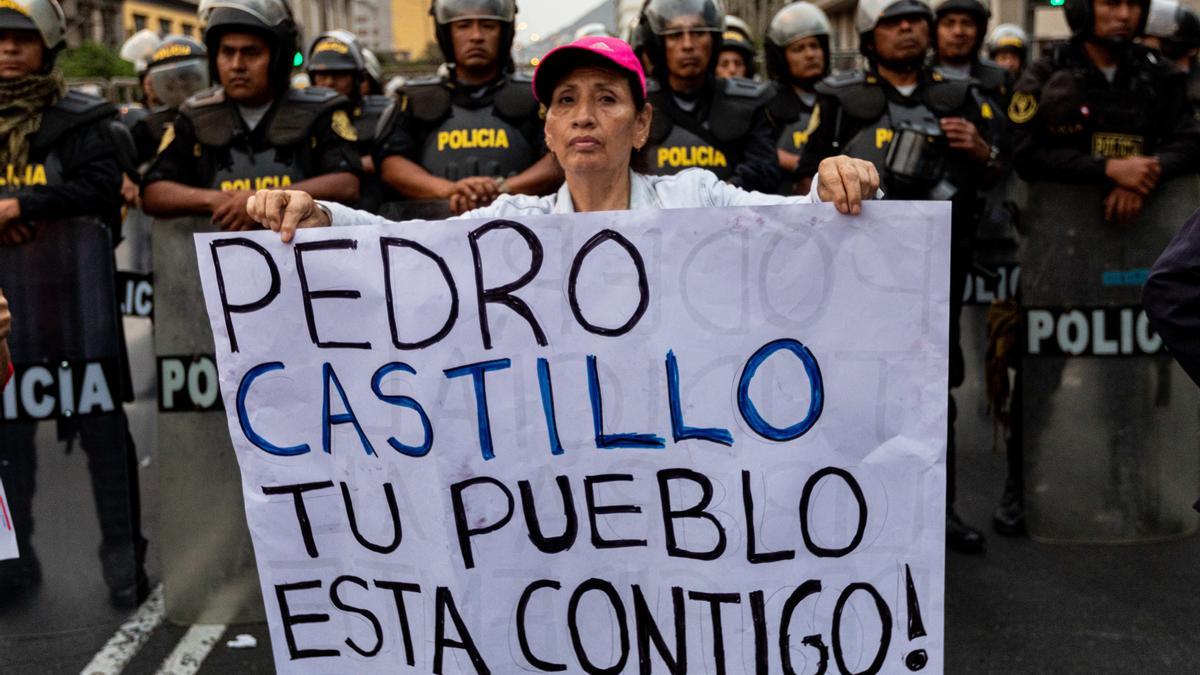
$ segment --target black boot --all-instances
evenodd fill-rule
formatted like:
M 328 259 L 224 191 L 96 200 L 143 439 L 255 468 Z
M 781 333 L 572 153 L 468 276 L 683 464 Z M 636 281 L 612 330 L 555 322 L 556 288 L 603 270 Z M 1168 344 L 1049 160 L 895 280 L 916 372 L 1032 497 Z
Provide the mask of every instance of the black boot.
M 1014 487 L 1011 481 L 1006 481 L 1005 489 L 1000 502 L 993 513 L 992 521 L 994 530 L 1001 535 L 1010 536 L 1016 536 L 1025 534 L 1025 514 L 1022 496 Z
M 15 601 L 40 584 L 42 577 L 41 564 L 29 541 L 18 542 L 18 546 L 21 556 L 15 559 L 0 561 L 0 605 Z
M 116 608 L 131 608 L 140 605 L 149 595 L 149 583 L 144 567 L 144 560 L 146 543 L 143 539 L 136 544 L 102 544 L 99 553 L 104 580 L 110 591 L 110 600 Z
M 946 523 L 946 542 L 949 549 L 963 553 L 972 554 L 981 554 L 985 551 L 986 540 L 982 532 L 963 522 L 956 512 L 952 510 L 948 512 Z

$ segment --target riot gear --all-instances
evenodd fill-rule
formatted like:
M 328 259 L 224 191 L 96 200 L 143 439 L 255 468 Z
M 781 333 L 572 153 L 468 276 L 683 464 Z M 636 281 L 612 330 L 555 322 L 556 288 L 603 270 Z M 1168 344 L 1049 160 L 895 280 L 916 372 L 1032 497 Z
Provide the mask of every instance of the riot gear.
M 351 98 L 358 98 L 360 90 L 360 84 L 367 75 L 367 63 L 363 48 L 354 34 L 344 30 L 335 30 L 320 34 L 312 43 L 309 49 L 307 62 L 307 72 L 311 80 L 316 73 L 352 73 L 354 77 Z
M 1089 38 L 1094 37 L 1095 15 L 1093 3 L 1097 0 L 1065 0 L 1064 9 L 1067 22 L 1073 36 Z M 1142 34 L 1148 21 L 1150 10 L 1150 0 L 1137 0 L 1142 9 L 1139 25 L 1134 33 L 1138 35 Z
M 119 53 L 120 58 L 132 64 L 136 74 L 140 77 L 144 75 L 151 57 L 161 41 L 159 34 L 149 29 L 142 29 L 134 34 L 123 43 Z
M 449 24 L 456 21 L 471 20 L 493 20 L 501 23 L 501 35 L 499 53 L 503 62 L 511 66 L 511 51 L 515 32 L 514 25 L 517 8 L 515 0 L 433 0 L 429 13 L 434 17 L 436 38 L 446 63 L 454 64 L 455 54 Z
M 363 46 L 362 51 L 365 71 L 369 84 L 370 94 L 375 95 L 382 94 L 382 83 L 383 71 L 382 66 L 377 56 L 369 49 Z
M 1171 0 L 1151 0 L 1150 11 L 1144 31 L 1145 35 L 1158 38 L 1160 42 L 1160 51 L 1171 60 L 1182 58 L 1190 50 L 1200 47 L 1200 18 L 1193 10 L 1182 6 Z
M 685 32 L 707 32 L 713 34 L 713 45 L 708 66 L 709 73 L 715 69 L 720 48 L 719 40 L 725 26 L 725 12 L 720 0 L 649 0 L 643 9 L 641 23 L 639 27 L 641 45 L 645 48 L 655 71 L 661 74 L 666 73 L 665 37 Z
M 0 5 L 0 28 L 12 30 L 30 30 L 38 32 L 46 51 L 44 69 L 47 73 L 52 69 L 57 54 L 65 45 L 66 21 L 64 11 L 56 0 L 9 0 Z
M 217 80 L 216 57 L 221 37 L 228 32 L 252 32 L 264 36 L 272 46 L 270 73 L 272 85 L 278 93 L 289 87 L 294 56 L 298 48 L 299 32 L 290 8 L 284 0 L 202 0 L 197 11 L 204 30 L 204 43 L 208 50 L 210 71 Z
M 148 63 L 146 75 L 159 101 L 168 109 L 175 109 L 194 94 L 209 87 L 209 74 L 207 69 L 208 53 L 204 46 L 188 37 L 173 36 L 162 41 L 154 51 Z
M 952 12 L 964 12 L 973 18 L 977 27 L 977 37 L 972 53 L 976 53 L 983 44 L 987 27 L 991 14 L 988 0 L 936 0 L 934 6 L 936 20 L 940 20 L 945 15 Z M 933 38 L 936 42 L 936 31 Z
M 986 38 L 985 43 L 989 57 L 994 59 L 997 54 L 1003 51 L 1014 51 L 1019 55 L 1023 64 L 1028 62 L 1029 48 L 1029 41 L 1026 32 L 1015 24 L 1000 24 L 993 29 Z
M 828 75 L 831 66 L 830 41 L 831 28 L 829 20 L 823 11 L 815 5 L 808 2 L 793 2 L 779 10 L 769 24 L 766 31 L 764 49 L 768 73 L 772 80 L 783 82 L 792 81 L 785 55 L 786 48 L 795 41 L 808 37 L 817 37 L 825 56 L 825 67 L 822 75 Z
M 741 54 L 746 70 L 744 77 L 753 78 L 756 73 L 756 49 L 753 38 L 752 32 L 747 24 L 738 17 L 731 15 L 725 15 L 725 29 L 722 35 L 722 40 L 719 51 L 733 50 Z
M 935 18 L 932 10 L 925 0 L 861 0 L 857 7 L 855 22 L 856 31 L 860 34 L 859 51 L 869 59 L 875 59 L 874 36 L 874 29 L 881 19 L 904 16 L 920 16 L 928 22 L 932 36 Z

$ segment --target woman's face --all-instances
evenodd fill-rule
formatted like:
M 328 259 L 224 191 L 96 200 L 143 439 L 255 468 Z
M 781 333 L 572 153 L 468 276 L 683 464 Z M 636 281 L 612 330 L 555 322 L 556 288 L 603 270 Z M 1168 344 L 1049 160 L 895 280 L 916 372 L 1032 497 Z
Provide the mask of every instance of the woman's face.
M 568 178 L 573 174 L 627 170 L 632 152 L 645 144 L 650 128 L 651 108 L 648 104 L 638 112 L 627 78 L 619 73 L 599 67 L 582 67 L 568 74 L 555 88 L 547 110 L 545 129 L 547 145 L 557 158 Z

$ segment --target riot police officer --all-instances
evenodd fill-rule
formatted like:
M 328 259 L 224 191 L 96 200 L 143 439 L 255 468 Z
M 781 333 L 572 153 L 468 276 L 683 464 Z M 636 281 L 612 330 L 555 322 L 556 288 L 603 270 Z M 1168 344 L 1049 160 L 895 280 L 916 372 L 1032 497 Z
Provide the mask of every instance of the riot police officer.
M 1200 68 L 1197 68 L 1197 54 L 1200 49 L 1200 16 L 1192 9 L 1168 0 L 1151 0 L 1151 8 L 1142 42 L 1147 46 L 1158 49 L 1174 66 L 1175 70 L 1187 80 L 1187 96 L 1195 107 L 1200 101 Z
M 358 198 L 361 163 L 353 144 L 358 140 L 347 110 L 348 100 L 327 88 L 291 89 L 289 76 L 297 49 L 298 32 L 289 7 L 283 0 L 202 0 L 199 9 L 212 76 L 220 84 L 187 100 L 181 107 L 172 128 L 167 131 L 162 151 L 144 176 L 143 202 L 146 212 L 157 217 L 205 213 L 224 229 L 257 228 L 244 209 L 246 202 L 258 189 L 299 185 L 325 199 L 354 203 Z
M 130 127 L 136 147 L 138 165 L 144 165 L 154 158 L 160 147 L 167 129 L 174 119 L 180 106 L 193 95 L 209 87 L 208 54 L 204 46 L 191 38 L 180 36 L 171 36 L 161 41 L 148 60 L 144 77 L 148 91 L 154 91 L 156 105 L 150 108 L 149 113 L 138 118 Z
M 66 18 L 56 0 L 13 0 L 0 6 L 0 150 L 0 246 L 17 246 L 32 240 L 34 223 L 84 217 L 96 218 L 112 230 L 114 243 L 119 237 L 122 170 L 113 152 L 117 127 L 115 107 L 100 99 L 66 90 L 61 72 L 54 67 L 57 54 L 65 47 Z M 136 455 L 119 402 L 115 412 L 61 420 L 58 429 L 60 439 L 78 437 L 87 456 L 102 536 L 100 553 L 103 575 L 115 604 L 133 606 L 148 594 L 148 585 L 143 566 L 146 543 L 141 537 Z M 26 422 L 0 423 L 0 478 L 7 489 L 20 552 L 18 559 L 0 562 L 0 602 L 40 582 L 40 564 L 29 542 L 33 529 L 32 506 L 36 468 L 35 424 Z M 121 393 L 121 383 L 112 382 L 110 391 Z M 78 326 L 81 333 L 88 336 L 92 326 Z
M 744 189 L 771 192 L 779 188 L 781 177 L 773 132 L 765 117 L 765 105 L 771 94 L 770 85 L 739 78 L 717 79 L 715 72 L 725 16 L 719 0 L 650 0 L 643 9 L 640 32 L 652 65 L 653 80 L 650 84 L 648 99 L 654 111 L 649 140 L 637 156 L 643 170 L 648 174 L 671 175 L 693 166 L 710 170 L 722 179 Z
M 377 59 L 373 64 L 368 59 L 368 51 L 363 48 L 355 35 L 345 30 L 336 30 L 321 34 L 311 44 L 307 61 L 307 70 L 314 86 L 329 88 L 350 100 L 352 105 L 351 117 L 358 137 L 357 147 L 363 165 L 364 177 L 359 207 L 374 212 L 382 201 L 382 187 L 377 179 L 371 154 L 376 142 L 376 129 L 390 102 L 386 96 L 365 93 L 378 89 L 379 72 Z M 373 68 L 377 74 L 370 74 Z
M 938 0 L 935 4 L 935 54 L 936 67 L 942 72 L 973 79 L 979 91 L 989 98 L 993 104 L 1005 105 L 1011 88 L 1011 76 L 1008 71 L 998 65 L 979 56 L 991 14 L 987 0 Z M 998 117 L 998 113 L 988 110 L 989 120 Z
M 725 15 L 725 25 L 715 74 L 719 78 L 743 78 L 754 79 L 757 73 L 756 58 L 757 52 L 752 32 L 744 21 L 734 15 Z
M 1105 201 L 1106 218 L 1128 223 L 1139 215 L 1144 201 L 1162 180 L 1195 171 L 1200 158 L 1200 127 L 1196 122 L 1181 78 L 1173 77 L 1171 67 L 1155 52 L 1134 42 L 1145 26 L 1150 0 L 1067 0 L 1065 10 L 1073 38 L 1033 64 L 1018 82 L 1007 113 L 1014 127 L 1014 166 L 1024 180 L 1105 184 L 1112 187 Z
M 806 193 L 811 176 L 800 177 L 795 174 L 803 149 L 820 118 L 816 113 L 817 97 L 814 86 L 830 72 L 830 23 L 823 10 L 808 2 L 793 2 L 780 10 L 772 19 L 766 31 L 764 49 L 768 75 L 776 85 L 776 93 L 767 106 L 767 116 L 777 136 L 776 146 L 780 166 L 785 175 L 784 192 Z
M 822 159 L 840 153 L 873 162 L 879 170 L 887 199 L 950 199 L 952 206 L 952 225 L 950 343 L 951 347 L 950 384 L 954 388 L 963 382 L 963 363 L 958 326 L 964 286 L 971 259 L 971 240 L 981 206 L 979 191 L 995 151 L 981 133 L 984 113 L 971 88 L 971 81 L 926 67 L 925 60 L 934 26 L 934 14 L 925 0 L 862 0 L 857 7 L 856 28 L 860 36 L 859 48 L 869 64 L 867 69 L 831 76 L 817 85 L 821 118 L 801 157 L 799 173 L 811 173 Z M 963 552 L 982 552 L 984 536 L 961 520 L 954 509 L 954 407 L 951 399 L 947 457 L 948 492 L 947 544 Z
M 1010 72 L 1014 80 L 1021 74 L 1028 63 L 1029 53 L 1029 38 L 1022 28 L 1014 24 L 998 24 L 988 35 L 985 41 L 985 47 L 990 59 Z
M 159 34 L 149 29 L 142 29 L 133 34 L 122 44 L 119 54 L 121 59 L 132 64 L 142 89 L 140 103 L 147 109 L 151 109 L 157 106 L 158 102 L 152 87 L 148 82 L 146 77 L 149 62 L 152 55 L 161 40 Z
M 529 78 L 515 73 L 511 54 L 517 9 L 514 0 L 434 0 L 431 7 L 438 44 L 449 66 L 448 76 L 408 80 L 383 124 L 377 156 L 384 184 L 408 200 L 447 200 L 454 214 L 485 205 L 503 193 L 542 194 L 555 190 L 563 178 L 554 158 L 546 153 L 542 121 Z

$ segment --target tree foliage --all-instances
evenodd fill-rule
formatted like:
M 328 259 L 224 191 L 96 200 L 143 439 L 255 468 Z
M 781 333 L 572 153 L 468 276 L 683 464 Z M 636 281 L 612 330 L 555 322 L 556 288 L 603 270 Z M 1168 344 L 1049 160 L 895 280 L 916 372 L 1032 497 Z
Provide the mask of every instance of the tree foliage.
M 64 50 L 59 56 L 57 62 L 65 77 L 71 78 L 90 77 L 100 77 L 107 78 L 119 76 L 134 76 L 135 72 L 132 64 L 121 59 L 116 50 L 96 42 L 86 41 L 78 47 Z

